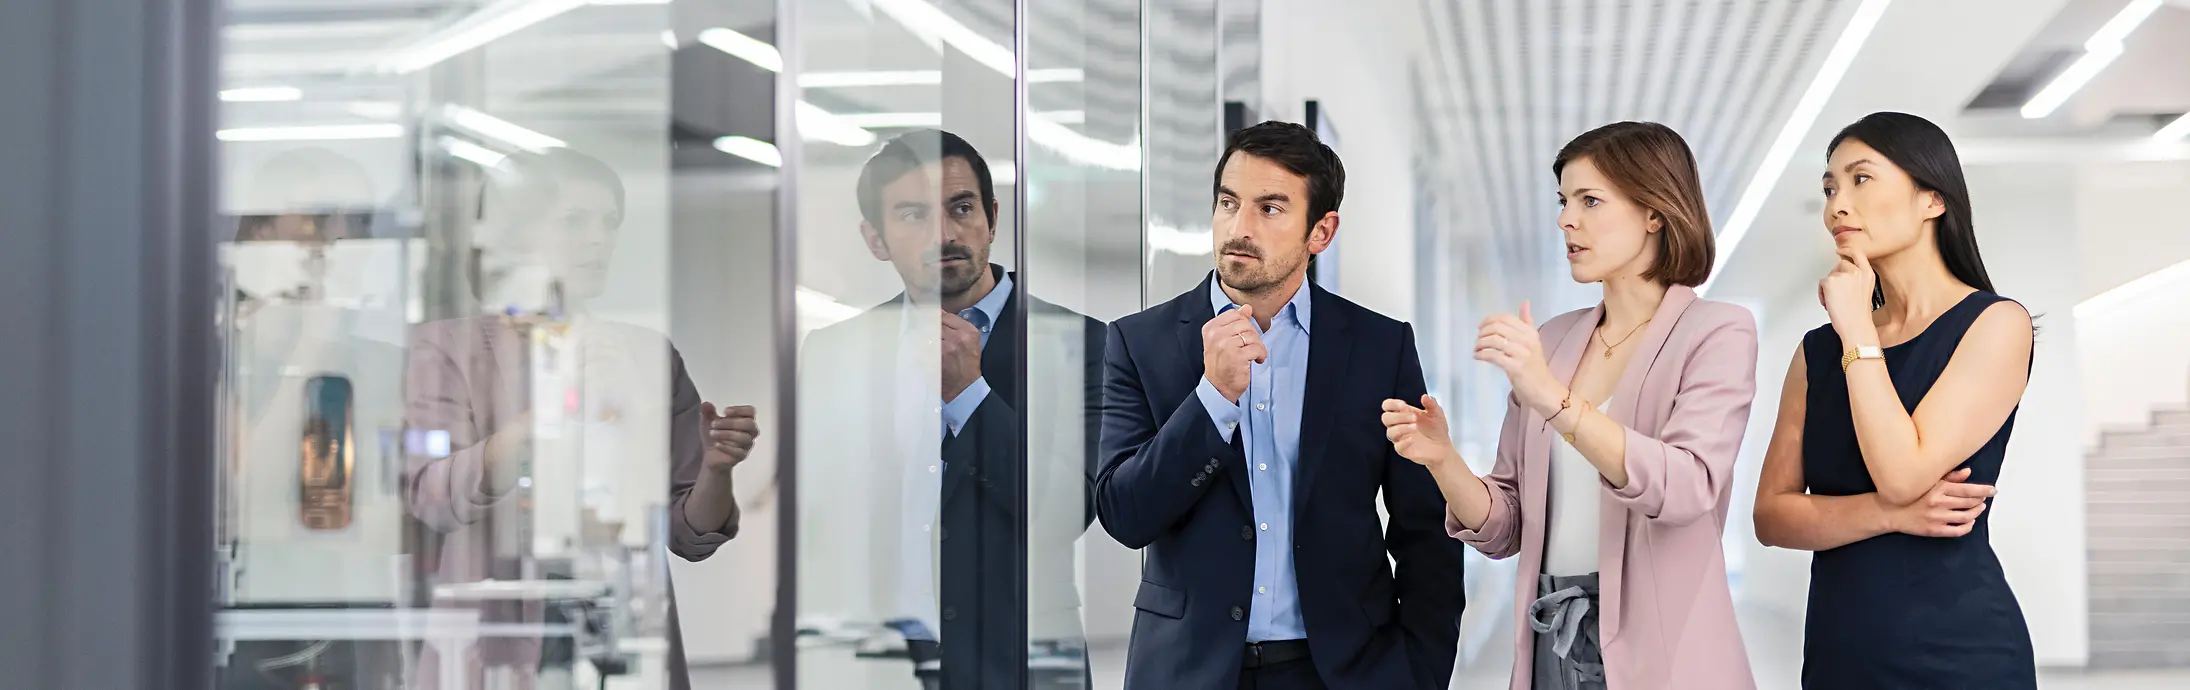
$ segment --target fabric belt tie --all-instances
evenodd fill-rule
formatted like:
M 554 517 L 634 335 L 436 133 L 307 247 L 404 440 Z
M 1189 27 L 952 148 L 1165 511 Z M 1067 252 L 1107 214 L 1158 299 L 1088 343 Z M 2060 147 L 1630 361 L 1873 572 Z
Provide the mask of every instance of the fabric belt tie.
M 1596 595 L 1577 583 L 1541 596 L 1529 605 L 1529 625 L 1538 634 L 1549 634 L 1553 636 L 1553 651 L 1579 673 L 1582 681 L 1595 682 L 1604 681 L 1604 666 L 1600 663 L 1584 663 L 1572 661 L 1569 656 L 1577 639 L 1586 634 L 1594 638 L 1597 631 L 1592 629 L 1585 632 L 1582 625 Z M 1551 575 L 1542 575 L 1540 591 L 1551 588 L 1553 580 Z

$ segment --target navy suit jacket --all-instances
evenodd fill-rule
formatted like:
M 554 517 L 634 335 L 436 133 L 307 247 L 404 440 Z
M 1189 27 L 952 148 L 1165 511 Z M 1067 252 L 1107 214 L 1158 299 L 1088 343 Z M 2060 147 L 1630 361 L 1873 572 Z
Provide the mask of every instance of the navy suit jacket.
M 1313 663 L 1324 684 L 1335 689 L 1446 688 L 1455 662 L 1459 617 L 1463 607 L 1462 545 L 1444 533 L 1445 503 L 1426 469 L 1396 454 L 1384 434 L 1380 404 L 1389 397 L 1417 402 L 1426 389 L 1410 325 L 1372 312 L 1310 284 L 1313 318 L 1293 512 L 1295 569 Z M 1204 372 L 1199 328 L 1212 317 L 1207 282 L 1164 305 L 1118 320 L 1107 331 L 1096 507 L 1105 529 L 1121 543 L 1144 553 L 1126 672 L 1127 689 L 1235 687 L 1246 642 L 1256 538 L 1243 446 L 1224 440 L 1194 392 Z M 1390 515 L 1388 526 L 1380 522 L 1376 500 L 1381 489 Z
M 1079 598 L 1073 585 L 1074 542 L 1093 519 L 1089 498 L 1096 435 L 1101 322 L 1029 295 L 1025 320 L 1015 308 L 1020 296 L 1010 297 L 981 354 L 981 369 L 992 390 L 957 434 L 943 438 L 936 569 L 939 623 L 941 677 L 943 690 L 1027 688 L 1029 639 L 1080 641 Z M 802 419 L 824 419 L 826 409 L 852 402 L 876 413 L 847 429 L 840 419 L 802 431 L 801 462 L 801 599 L 840 605 L 834 612 L 875 624 L 886 610 L 841 609 L 842 601 L 884 600 L 899 578 L 896 531 L 908 517 L 901 507 L 898 439 L 891 433 L 896 412 L 887 401 L 898 375 L 892 368 L 904 295 L 810 336 L 801 358 L 809 362 L 800 389 L 829 394 L 802 397 Z M 865 489 L 848 492 L 836 478 L 863 474 Z M 1034 381 L 1022 380 L 1018 340 L 1023 337 L 1030 357 L 1024 370 Z M 1027 434 L 1022 417 L 1042 433 Z

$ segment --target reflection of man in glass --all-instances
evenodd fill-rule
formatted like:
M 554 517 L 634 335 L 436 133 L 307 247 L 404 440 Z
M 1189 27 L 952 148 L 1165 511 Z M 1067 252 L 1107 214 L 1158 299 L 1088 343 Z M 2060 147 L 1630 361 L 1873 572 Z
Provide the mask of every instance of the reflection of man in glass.
M 907 651 L 931 685 L 953 688 L 1019 687 L 1022 671 L 1039 687 L 1055 681 L 1079 688 L 1085 675 L 1072 544 L 1093 517 L 1086 495 L 1095 433 L 1101 323 L 1030 296 L 1022 313 L 1013 290 L 1016 275 L 988 262 L 998 209 L 991 172 L 982 156 L 962 138 L 946 132 L 921 130 L 888 141 L 863 167 L 858 188 L 862 234 L 871 256 L 893 264 L 906 293 L 857 317 L 812 333 L 801 358 L 801 614 L 888 626 L 907 639 Z M 1044 657 L 1061 646 L 1070 650 L 1059 671 L 1025 671 L 1029 640 Z
M 730 469 L 747 457 L 758 429 L 751 406 L 722 408 L 702 402 L 678 352 L 658 332 L 588 317 L 582 303 L 603 291 L 616 232 L 624 216 L 624 190 L 618 177 L 600 161 L 564 148 L 541 153 L 515 153 L 491 171 L 482 204 L 473 277 L 485 316 L 422 324 L 413 331 L 406 381 L 406 420 L 413 434 L 405 496 L 414 513 L 440 536 L 441 546 L 427 553 L 436 607 L 474 606 L 487 622 L 534 624 L 552 622 L 544 610 L 568 594 L 553 594 L 557 581 L 586 581 L 584 549 L 619 550 L 629 543 L 621 531 L 643 531 L 632 514 L 659 500 L 659 485 L 630 486 L 623 478 L 667 475 L 672 494 L 667 517 L 671 550 L 690 558 L 703 557 L 736 533 L 739 513 L 730 493 Z M 543 665 L 541 636 L 483 639 L 464 662 L 447 661 L 444 650 L 429 650 L 421 660 L 420 686 L 432 688 L 441 663 L 466 663 L 469 687 L 536 687 Z M 685 687 L 674 608 L 668 623 L 672 687 Z M 546 667 L 567 667 L 571 660 L 555 660 Z

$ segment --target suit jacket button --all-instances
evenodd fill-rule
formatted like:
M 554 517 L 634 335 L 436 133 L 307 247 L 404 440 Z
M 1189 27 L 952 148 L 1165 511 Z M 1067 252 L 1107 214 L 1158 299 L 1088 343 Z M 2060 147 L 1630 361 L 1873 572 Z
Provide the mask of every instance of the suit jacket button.
M 955 620 L 956 616 L 955 608 L 945 607 L 941 613 L 943 620 L 947 621 L 951 621 Z
M 1231 618 L 1236 621 L 1243 620 L 1244 616 L 1244 612 L 1242 608 L 1237 606 L 1235 606 L 1230 609 Z
M 1254 530 L 1249 526 L 1243 526 L 1240 530 L 1240 535 L 1243 540 L 1252 540 Z
M 947 528 L 938 528 L 938 541 L 947 540 L 948 533 Z
M 1199 487 L 1203 485 L 1203 477 L 1197 475 L 1191 481 L 1191 485 L 1195 487 Z

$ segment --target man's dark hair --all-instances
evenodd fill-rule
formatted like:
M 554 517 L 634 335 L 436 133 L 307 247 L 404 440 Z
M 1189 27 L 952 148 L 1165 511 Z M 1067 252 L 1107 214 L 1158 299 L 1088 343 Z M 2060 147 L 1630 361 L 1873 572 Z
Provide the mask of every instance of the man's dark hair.
M 882 188 L 907 174 L 950 158 L 961 158 L 972 168 L 977 180 L 981 206 L 991 227 L 995 226 L 997 209 L 991 170 L 982 155 L 964 139 L 947 131 L 923 129 L 905 133 L 889 140 L 865 163 L 857 183 L 858 202 L 862 216 L 869 224 L 879 227 L 883 224 Z
M 1231 135 L 1227 147 L 1216 168 L 1212 186 L 1212 205 L 1221 193 L 1223 173 L 1226 165 L 1235 153 L 1244 153 L 1275 162 L 1290 172 L 1306 178 L 1308 228 L 1330 213 L 1338 210 L 1344 193 L 1345 175 L 1343 165 L 1333 150 L 1321 142 L 1313 131 L 1299 124 L 1275 121 L 1267 121 L 1237 131 Z

